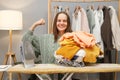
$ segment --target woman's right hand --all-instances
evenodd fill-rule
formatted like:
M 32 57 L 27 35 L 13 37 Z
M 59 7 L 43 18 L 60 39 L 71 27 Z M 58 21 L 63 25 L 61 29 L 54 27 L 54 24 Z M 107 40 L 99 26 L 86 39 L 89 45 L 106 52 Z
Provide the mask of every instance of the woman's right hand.
M 30 27 L 31 32 L 32 30 L 33 32 L 35 28 L 39 25 L 44 25 L 45 24 L 45 20 L 43 19 L 41 19 L 37 21 Z

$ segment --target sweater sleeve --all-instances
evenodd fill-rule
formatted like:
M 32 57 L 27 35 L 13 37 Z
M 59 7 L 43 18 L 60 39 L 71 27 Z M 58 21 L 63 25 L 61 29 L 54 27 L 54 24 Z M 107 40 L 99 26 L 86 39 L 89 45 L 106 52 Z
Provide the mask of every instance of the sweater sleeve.
M 39 54 L 40 56 L 40 51 L 39 38 L 38 37 L 34 35 L 32 31 L 30 31 L 26 32 L 23 36 L 22 41 L 25 42 L 23 41 L 28 41 L 32 44 L 35 54 L 35 55 L 38 59 Z

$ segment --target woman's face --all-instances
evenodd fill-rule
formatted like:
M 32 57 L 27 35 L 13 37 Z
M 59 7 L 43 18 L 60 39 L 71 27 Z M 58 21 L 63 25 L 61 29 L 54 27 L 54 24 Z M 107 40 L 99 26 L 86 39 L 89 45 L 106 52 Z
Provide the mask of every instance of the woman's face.
M 67 16 L 64 14 L 62 13 L 58 15 L 57 21 L 56 25 L 58 30 L 60 34 L 64 34 L 65 31 L 67 27 Z

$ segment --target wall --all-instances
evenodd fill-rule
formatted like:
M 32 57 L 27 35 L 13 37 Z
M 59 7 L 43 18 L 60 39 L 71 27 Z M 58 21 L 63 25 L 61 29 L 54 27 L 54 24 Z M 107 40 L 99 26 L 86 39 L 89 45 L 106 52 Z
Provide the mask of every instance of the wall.
M 32 24 L 33 23 L 41 18 L 44 18 L 46 20 L 46 24 L 45 26 L 41 26 L 41 27 L 37 29 L 35 33 L 38 34 L 42 34 L 47 33 L 47 0 L 41 0 L 43 1 L 39 0 L 0 0 L 0 10 L 11 9 L 18 10 L 22 11 L 23 15 L 23 30 L 19 31 L 13 31 L 13 51 L 16 55 L 17 59 L 17 61 L 21 61 L 21 59 L 19 47 L 21 40 L 22 36 L 29 28 Z M 9 33 L 8 31 L 4 31 L 0 30 L 0 64 L 3 64 L 4 56 L 6 52 L 7 54 L 9 42 Z M 25 79 L 25 78 L 25 76 L 23 80 L 28 80 L 27 79 Z M 6 80 L 6 76 L 5 79 L 2 80 Z M 18 79 L 13 79 L 16 80 Z
M 33 23 L 41 18 L 44 18 L 46 20 L 46 24 L 43 26 L 41 26 L 35 30 L 35 34 L 38 35 L 44 34 L 47 33 L 47 17 L 48 19 L 47 15 L 48 11 L 47 6 L 48 8 L 47 4 L 47 0 L 0 0 L 0 10 L 9 9 L 19 10 L 23 12 L 23 30 L 19 31 L 13 31 L 13 51 L 16 55 L 17 59 L 17 61 L 21 61 L 20 51 L 19 48 L 21 41 L 21 39 L 23 35 L 29 28 L 32 24 Z M 6 52 L 7 54 L 9 42 L 9 33 L 8 31 L 4 31 L 0 30 L 0 64 L 3 64 L 4 56 Z M 93 5 L 97 6 L 98 4 L 105 5 L 110 5 L 112 4 L 116 9 L 117 10 L 118 10 L 118 6 L 117 2 L 111 3 L 113 2 L 105 3 L 101 2 L 103 3 L 81 3 L 79 4 L 83 7 L 87 7 L 88 4 L 91 5 L 95 4 Z M 76 4 L 78 5 L 79 3 L 73 3 L 75 4 L 67 3 L 53 3 L 53 5 L 63 5 L 67 6 L 66 5 L 70 6 L 70 9 L 74 9 L 74 7 Z M 27 80 L 28 75 L 24 74 L 25 75 L 21 75 L 23 76 L 23 80 Z M 89 77 L 93 76 L 91 77 L 96 77 L 99 75 L 94 75 L 96 74 L 92 75 Z M 16 77 L 16 73 L 14 76 L 15 79 L 13 80 L 17 80 Z M 6 76 L 4 80 L 8 79 L 7 78 Z M 5 75 L 7 75 L 6 73 Z M 93 80 L 92 78 L 91 80 Z
M 16 55 L 18 60 L 20 60 L 19 49 L 20 42 L 23 34 L 27 31 L 32 24 L 33 23 L 41 18 L 44 18 L 46 21 L 46 25 L 39 28 L 38 29 L 35 33 L 38 34 L 38 33 L 42 34 L 47 33 L 47 0 L 45 0 L 41 2 L 41 0 L 0 0 L 0 10 L 9 9 L 19 10 L 22 11 L 23 15 L 23 30 L 19 31 L 13 31 L 13 51 Z M 9 31 L 4 31 L 0 30 L 0 57 L 1 59 L 0 64 L 2 64 L 4 57 L 3 57 L 6 52 L 8 51 L 9 39 Z

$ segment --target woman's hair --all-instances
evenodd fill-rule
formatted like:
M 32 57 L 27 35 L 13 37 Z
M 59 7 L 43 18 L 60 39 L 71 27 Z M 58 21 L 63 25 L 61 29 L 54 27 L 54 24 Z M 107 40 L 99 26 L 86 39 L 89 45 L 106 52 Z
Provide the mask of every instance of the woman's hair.
M 59 36 L 59 32 L 56 25 L 58 16 L 60 15 L 58 14 L 65 14 L 67 17 L 67 27 L 65 31 L 65 33 L 68 32 L 72 32 L 71 25 L 70 18 L 68 14 L 69 13 L 67 13 L 63 11 L 62 12 L 58 12 L 55 17 L 54 19 L 53 26 L 53 32 L 54 38 L 54 42 L 57 42 Z

